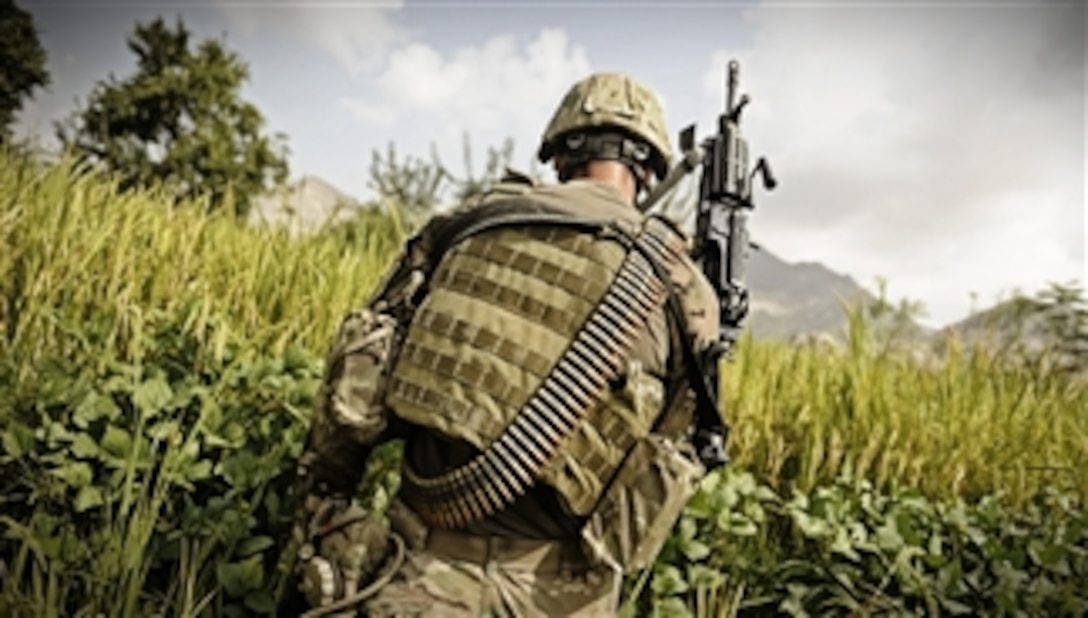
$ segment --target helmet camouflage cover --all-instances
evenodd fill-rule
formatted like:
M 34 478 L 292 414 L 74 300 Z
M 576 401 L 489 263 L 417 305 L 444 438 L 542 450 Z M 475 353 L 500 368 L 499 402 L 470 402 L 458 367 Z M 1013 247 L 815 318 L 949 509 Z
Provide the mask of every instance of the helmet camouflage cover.
M 653 170 L 659 179 L 663 177 L 671 163 L 672 153 L 666 131 L 663 112 L 657 98 L 651 90 L 630 76 L 618 73 L 596 73 L 574 84 L 564 97 L 545 130 L 538 155 L 540 162 L 545 163 L 555 155 L 559 138 L 573 131 L 607 127 L 618 127 L 647 142 L 655 152 L 657 160 Z

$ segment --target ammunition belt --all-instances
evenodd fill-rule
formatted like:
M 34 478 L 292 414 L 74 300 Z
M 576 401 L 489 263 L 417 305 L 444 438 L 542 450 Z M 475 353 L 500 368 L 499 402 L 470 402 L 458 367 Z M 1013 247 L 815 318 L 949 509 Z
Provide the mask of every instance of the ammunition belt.
M 509 506 L 532 485 L 546 462 L 555 455 L 562 441 L 578 427 L 588 411 L 602 400 L 610 382 L 620 376 L 624 369 L 639 326 L 654 309 L 662 307 L 669 292 L 669 282 L 657 274 L 667 272 L 662 266 L 678 263 L 684 250 L 679 237 L 661 220 L 649 217 L 642 232 L 634 236 L 613 227 L 630 249 L 600 302 L 574 337 L 567 349 L 514 419 L 490 445 L 466 464 L 436 477 L 423 478 L 408 465 L 404 466 L 405 497 L 428 524 L 441 528 L 462 528 Z

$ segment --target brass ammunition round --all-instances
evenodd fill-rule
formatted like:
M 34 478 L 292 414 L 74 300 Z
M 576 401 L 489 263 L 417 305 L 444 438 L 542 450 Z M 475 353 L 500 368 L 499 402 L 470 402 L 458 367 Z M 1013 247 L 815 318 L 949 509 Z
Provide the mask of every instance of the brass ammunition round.
M 510 470 L 515 474 L 518 481 L 516 488 L 516 493 L 520 494 L 533 480 L 531 469 L 526 461 L 520 457 L 520 452 L 516 451 L 512 451 L 512 446 L 510 438 L 505 440 L 501 438 L 489 448 L 489 452 L 494 452 L 497 458 L 496 464 L 501 465 Z
M 571 346 L 570 350 L 574 353 L 573 356 L 583 363 L 592 366 L 592 371 L 587 370 L 587 375 L 591 375 L 600 376 L 603 384 L 615 370 L 604 363 L 602 359 L 592 352 L 590 345 L 584 339 L 580 338 L 575 340 Z
M 559 363 L 554 371 L 557 379 L 565 382 L 567 386 L 565 393 L 569 399 L 573 399 L 573 405 L 583 413 L 593 402 L 593 394 L 599 390 L 599 385 L 593 382 L 590 375 L 576 373 L 573 368 L 573 355 L 568 355 L 569 361 Z
M 586 335 L 585 340 L 594 354 L 604 356 L 607 351 L 613 347 L 612 343 L 614 336 L 597 323 L 597 320 L 591 319 L 584 326 L 582 332 Z
M 551 388 L 540 388 L 529 405 L 524 408 L 523 415 L 526 419 L 525 428 L 534 430 L 539 439 L 537 443 L 550 458 L 551 450 L 562 438 L 569 429 L 571 424 L 568 411 L 556 405 L 554 386 Z M 548 378 L 552 383 L 555 380 Z
M 653 308 L 654 304 L 652 296 L 646 291 L 644 285 L 640 283 L 633 283 L 625 280 L 617 282 L 613 289 L 615 296 L 629 306 L 634 307 L 641 318 Z
M 483 485 L 486 491 L 495 511 L 501 510 L 514 501 L 516 496 L 509 491 L 505 484 L 503 476 L 495 469 L 493 461 L 487 457 L 481 458 L 481 471 L 484 481 Z
M 527 407 L 527 411 L 548 415 L 555 419 L 555 425 L 560 433 L 564 433 L 579 420 L 574 411 L 556 401 L 556 393 L 547 388 L 541 388 Z M 551 406 L 550 410 L 545 406 Z
M 619 331 L 623 337 L 634 333 L 636 329 L 636 325 L 627 320 L 621 315 L 617 309 L 607 304 L 601 304 L 598 308 L 599 313 L 610 322 L 610 326 Z
M 545 454 L 541 452 L 539 448 L 533 440 L 524 431 L 516 421 L 507 426 L 506 434 L 515 442 L 525 450 L 529 456 L 527 469 L 534 470 L 547 458 Z M 517 453 L 520 451 L 513 451 Z

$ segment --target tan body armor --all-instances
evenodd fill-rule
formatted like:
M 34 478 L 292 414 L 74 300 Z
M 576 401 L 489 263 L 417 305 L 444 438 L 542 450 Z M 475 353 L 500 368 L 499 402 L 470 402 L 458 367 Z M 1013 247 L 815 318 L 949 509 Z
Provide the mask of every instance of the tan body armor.
M 368 302 L 345 319 L 331 348 L 305 454 L 300 459 L 300 492 L 305 496 L 295 534 L 301 545 L 299 571 L 307 602 L 323 615 L 364 605 L 365 615 L 611 615 L 620 594 L 621 574 L 650 566 L 704 471 L 686 438 L 693 411 L 686 363 L 717 338 L 719 304 L 713 289 L 687 255 L 683 236 L 659 219 L 645 218 L 615 186 L 575 176 L 586 161 L 615 160 L 628 165 L 639 188 L 665 176 L 672 155 L 660 105 L 651 90 L 627 75 L 598 73 L 572 86 L 546 129 L 537 158 L 546 163 L 554 159 L 562 185 L 540 186 L 527 177 L 509 176 L 476 201 L 435 217 L 407 242 Z M 374 513 L 357 513 L 350 500 L 372 447 L 391 438 L 406 438 L 401 494 L 387 512 L 396 547 L 379 577 L 361 590 L 384 551 L 387 530 Z M 508 205 L 520 215 L 525 206 L 594 224 L 517 223 L 448 236 L 491 207 Z
M 449 478 L 446 500 L 445 514 L 433 514 L 426 503 L 416 504 L 433 525 L 461 527 L 471 516 L 478 519 L 504 507 L 538 479 L 560 491 L 572 513 L 586 516 L 597 502 L 603 488 L 634 441 L 645 435 L 661 409 L 662 387 L 649 379 L 639 388 L 657 395 L 652 401 L 628 398 L 608 387 L 607 381 L 617 376 L 628 355 L 618 338 L 638 326 L 634 308 L 616 305 L 616 291 L 627 252 L 618 242 L 558 228 L 541 227 L 483 233 L 453 248 L 434 274 L 429 294 L 417 311 L 391 374 L 387 402 L 402 419 L 474 445 L 492 459 L 478 459 L 477 470 L 466 469 L 461 479 Z M 423 491 L 429 486 L 408 468 L 407 483 Z M 640 280 L 628 276 L 628 298 L 635 298 Z M 585 353 L 579 356 L 570 350 L 574 341 L 581 341 Z M 455 485 L 471 475 L 479 478 L 462 489 Z M 613 307 L 609 313 L 604 297 L 610 290 Z M 661 295 L 646 300 L 644 314 Z M 642 271 L 640 279 L 653 279 L 653 273 Z M 477 497 L 460 495 L 475 490 Z
M 570 515 L 590 516 L 627 454 L 649 433 L 664 411 L 666 390 L 661 359 L 644 359 L 631 347 L 640 332 L 663 330 L 662 307 L 674 271 L 683 269 L 684 239 L 660 220 L 628 216 L 597 233 L 546 225 L 500 228 L 479 233 L 449 249 L 431 275 L 428 293 L 416 311 L 389 375 L 386 403 L 395 415 L 415 425 L 470 444 L 483 453 L 473 464 L 447 473 L 444 479 L 424 478 L 407 466 L 404 497 L 432 526 L 458 528 L 508 505 L 530 484 L 539 482 L 556 489 Z M 548 202 L 528 195 L 524 201 L 540 206 Z M 507 199 L 511 211 L 522 202 Z M 609 349 L 607 341 L 627 337 Z M 643 371 L 644 363 L 654 366 L 655 372 Z M 641 259 L 641 270 L 631 263 Z

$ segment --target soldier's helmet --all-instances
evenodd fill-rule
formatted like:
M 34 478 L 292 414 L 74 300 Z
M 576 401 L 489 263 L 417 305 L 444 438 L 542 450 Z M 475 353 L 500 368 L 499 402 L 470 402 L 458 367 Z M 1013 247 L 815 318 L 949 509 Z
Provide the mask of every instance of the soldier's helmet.
M 647 144 L 651 148 L 650 168 L 660 180 L 667 172 L 673 156 L 666 130 L 664 116 L 658 99 L 650 89 L 630 76 L 618 73 L 596 73 L 574 84 L 565 95 L 544 132 L 538 154 L 539 161 L 547 164 L 561 149 L 563 140 L 573 133 L 611 128 L 620 130 Z

